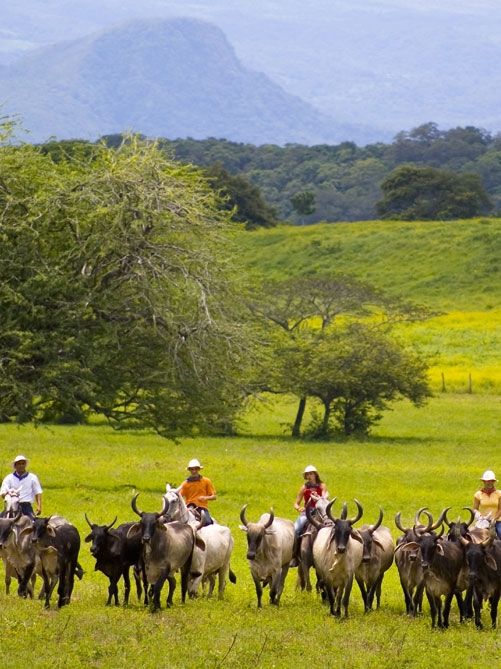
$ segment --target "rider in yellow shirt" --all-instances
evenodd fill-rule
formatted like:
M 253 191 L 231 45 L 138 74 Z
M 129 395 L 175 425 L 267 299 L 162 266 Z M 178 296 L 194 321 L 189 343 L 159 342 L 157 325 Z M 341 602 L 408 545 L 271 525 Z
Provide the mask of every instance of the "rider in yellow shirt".
M 474 495 L 473 506 L 477 523 L 484 521 L 488 523 L 495 522 L 496 531 L 499 538 L 501 538 L 501 491 L 495 488 L 496 478 L 493 470 L 486 470 L 481 478 L 483 485 Z

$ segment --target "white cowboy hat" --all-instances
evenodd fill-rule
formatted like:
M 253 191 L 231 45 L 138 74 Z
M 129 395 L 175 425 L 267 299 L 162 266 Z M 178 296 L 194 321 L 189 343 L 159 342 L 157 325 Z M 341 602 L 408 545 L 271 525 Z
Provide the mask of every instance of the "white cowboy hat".
M 483 474 L 481 478 L 482 481 L 497 481 L 495 474 L 492 470 L 486 470 Z
M 198 459 L 191 459 L 188 464 L 187 468 L 188 470 L 192 468 L 203 468 L 203 467 L 199 461 Z
M 309 465 L 305 467 L 303 474 L 309 473 L 313 472 L 318 473 L 316 467 L 312 465 Z
M 25 461 L 27 464 L 28 460 L 27 457 L 21 454 L 15 457 L 12 464 L 13 464 L 13 466 L 17 463 L 21 461 Z

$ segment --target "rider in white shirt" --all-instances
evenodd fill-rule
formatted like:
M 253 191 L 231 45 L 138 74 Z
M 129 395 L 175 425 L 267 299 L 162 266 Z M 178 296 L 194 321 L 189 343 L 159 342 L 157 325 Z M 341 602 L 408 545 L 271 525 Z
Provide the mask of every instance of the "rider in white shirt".
M 27 472 L 28 459 L 23 455 L 17 455 L 13 462 L 14 471 L 3 479 L 0 490 L 0 496 L 4 498 L 10 489 L 16 489 L 19 493 L 19 502 L 22 513 L 34 519 L 35 513 L 33 509 L 33 502 L 36 506 L 36 515 L 40 515 L 42 510 L 42 489 L 38 478 L 35 474 Z

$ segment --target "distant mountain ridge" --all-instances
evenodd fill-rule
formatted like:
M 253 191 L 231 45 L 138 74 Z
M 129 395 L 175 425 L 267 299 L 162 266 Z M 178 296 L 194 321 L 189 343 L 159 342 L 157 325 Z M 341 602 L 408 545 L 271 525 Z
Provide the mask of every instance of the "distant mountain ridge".
M 43 141 L 52 136 L 63 138 L 78 137 L 92 139 L 106 134 L 130 130 L 150 136 L 205 138 L 209 136 L 259 144 L 270 143 L 336 143 L 354 135 L 363 136 L 363 130 L 355 126 L 339 125 L 299 98 L 287 93 L 263 74 L 246 69 L 237 58 L 233 49 L 220 29 L 206 22 L 195 19 L 178 18 L 172 19 L 132 21 L 112 29 L 72 41 L 59 43 L 32 51 L 16 62 L 0 70 L 0 101 L 4 101 L 2 113 L 18 114 L 29 131 L 31 141 Z

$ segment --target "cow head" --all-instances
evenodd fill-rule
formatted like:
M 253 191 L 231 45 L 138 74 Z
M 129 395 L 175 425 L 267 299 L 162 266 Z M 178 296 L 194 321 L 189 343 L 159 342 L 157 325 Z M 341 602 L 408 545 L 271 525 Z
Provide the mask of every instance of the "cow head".
M 357 509 L 357 514 L 351 518 L 347 518 L 347 505 L 345 501 L 343 504 L 340 518 L 333 517 L 331 509 L 336 500 L 336 497 L 328 505 L 326 509 L 327 515 L 333 523 L 329 541 L 329 546 L 334 540 L 336 543 L 336 552 L 341 553 L 345 553 L 351 537 L 362 544 L 362 539 L 359 532 L 353 529 L 353 525 L 360 520 L 363 514 L 363 508 L 360 502 L 356 499 L 354 499 Z
M 491 549 L 494 541 L 494 534 L 491 534 L 488 538 L 479 543 L 475 543 L 465 537 L 460 536 L 459 540 L 465 551 L 465 556 L 468 567 L 470 585 L 475 585 L 481 581 L 486 566 L 495 572 L 497 571 L 497 564 Z
M 8 539 L 13 528 L 15 523 L 21 518 L 22 514 L 21 510 L 19 508 L 18 512 L 14 518 L 4 518 L 0 519 L 0 548 L 3 548 Z
M 242 508 L 240 514 L 240 519 L 243 525 L 240 525 L 240 529 L 246 532 L 247 536 L 248 549 L 247 554 L 247 559 L 254 560 L 262 544 L 264 538 L 267 533 L 272 533 L 271 527 L 274 520 L 274 512 L 272 507 L 270 510 L 268 521 L 263 522 L 251 523 L 246 520 L 246 509 L 248 505 L 246 503 Z
M 140 523 L 136 523 L 130 527 L 127 533 L 127 537 L 131 538 L 140 534 L 142 543 L 145 544 L 149 544 L 153 537 L 157 528 L 162 525 L 160 518 L 168 513 L 169 503 L 163 496 L 163 507 L 162 511 L 158 513 L 152 512 L 144 512 L 139 510 L 137 506 L 137 500 L 139 493 L 133 496 L 131 503 L 132 510 L 141 518 Z
M 110 534 L 109 532 L 117 520 L 117 515 L 110 525 L 99 525 L 91 523 L 86 513 L 85 514 L 85 519 L 91 529 L 90 534 L 85 537 L 85 542 L 91 542 L 90 553 L 95 557 L 103 552 L 106 548 Z
M 362 527 L 360 531 L 360 535 L 362 539 L 363 553 L 362 562 L 367 563 L 369 562 L 371 558 L 372 548 L 373 544 L 377 545 L 383 550 L 384 548 L 377 538 L 373 536 L 375 531 L 380 527 L 383 519 L 383 511 L 380 507 L 379 517 L 374 525 L 366 526 Z

